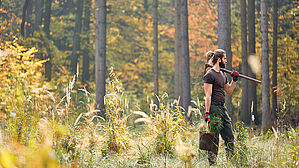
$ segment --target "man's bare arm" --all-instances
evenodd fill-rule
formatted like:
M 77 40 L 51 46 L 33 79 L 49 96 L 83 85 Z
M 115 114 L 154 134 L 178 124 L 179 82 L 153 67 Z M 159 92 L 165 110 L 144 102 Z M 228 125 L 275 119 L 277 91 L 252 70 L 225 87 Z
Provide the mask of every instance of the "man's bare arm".
M 206 112 L 209 112 L 211 104 L 212 89 L 212 84 L 204 83 L 205 96 L 206 96 L 205 102 Z
M 232 80 L 233 81 L 229 84 L 230 83 L 225 84 L 224 88 L 225 92 L 229 95 L 231 95 L 235 87 L 236 83 L 236 82 Z

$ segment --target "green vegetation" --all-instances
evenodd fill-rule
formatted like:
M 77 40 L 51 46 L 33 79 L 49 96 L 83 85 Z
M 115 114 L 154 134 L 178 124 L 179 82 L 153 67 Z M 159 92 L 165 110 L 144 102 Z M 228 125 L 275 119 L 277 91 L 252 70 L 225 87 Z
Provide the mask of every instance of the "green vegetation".
M 64 94 L 60 95 L 45 89 L 43 85 L 36 86 L 35 80 L 39 80 L 38 70 L 40 62 L 32 60 L 28 62 L 28 58 L 34 54 L 33 50 L 25 50 L 28 52 L 16 52 L 20 49 L 25 49 L 15 43 L 16 48 L 11 47 L 11 52 L 1 58 L 1 65 L 9 64 L 15 66 L 2 66 L 7 68 L 18 67 L 19 61 L 28 63 L 24 65 L 23 70 L 16 70 L 10 69 L 11 75 L 7 76 L 7 82 L 1 85 L 3 90 L 14 87 L 13 91 L 8 89 L 14 97 L 1 96 L 1 108 L 7 113 L 1 113 L 0 152 L 1 167 L 71 167 L 165 167 L 206 167 L 208 164 L 206 151 L 198 151 L 199 130 L 204 130 L 205 125 L 202 116 L 196 124 L 186 125 L 181 109 L 177 105 L 177 101 L 171 102 L 166 93 L 160 100 L 159 110 L 153 103 L 148 104 L 150 112 L 132 111 L 121 83 L 117 78 L 117 74 L 111 69 L 109 74 L 106 100 L 107 108 L 107 121 L 95 118 L 94 95 L 81 88 L 74 82 L 76 77 L 70 78 L 66 86 Z M 298 167 L 299 129 L 294 130 L 291 126 L 278 130 L 274 129 L 264 135 L 259 135 L 259 131 L 245 127 L 241 124 L 237 124 L 235 147 L 236 151 L 235 159 L 228 161 L 222 146 L 220 150 L 217 165 L 221 167 Z M 77 104 L 84 104 L 85 109 L 78 109 Z M 224 146 L 222 139 L 219 145 Z M 24 69 L 31 69 L 30 73 Z M 194 107 L 193 111 L 200 111 Z
M 38 13 L 39 7 L 27 8 L 27 16 L 22 16 L 25 0 L 0 0 L 0 167 L 6 168 L 19 167 L 169 167 L 208 167 L 207 151 L 198 150 L 199 130 L 207 130 L 203 117 L 205 110 L 204 105 L 203 70 L 206 59 L 203 55 L 209 50 L 217 49 L 217 0 L 189 0 L 189 35 L 191 87 L 191 122 L 186 124 L 182 110 L 174 98 L 174 39 L 175 35 L 173 1 L 163 0 L 159 1 L 159 81 L 160 101 L 159 108 L 153 104 L 152 41 L 152 12 L 151 1 L 123 0 L 116 0 L 107 1 L 107 66 L 111 67 L 107 74 L 106 85 L 106 119 L 98 117 L 95 103 L 94 38 L 95 34 L 94 1 L 84 1 L 83 30 L 80 34 L 81 46 L 77 50 L 79 57 L 77 75 L 69 75 L 76 15 L 75 5 L 78 0 L 58 0 L 52 1 L 50 30 L 49 35 L 45 32 L 45 4 Z M 224 142 L 220 139 L 220 149 L 216 167 L 299 167 L 299 130 L 298 126 L 299 74 L 297 15 L 299 10 L 297 1 L 286 0 L 281 2 L 279 18 L 278 51 L 278 114 L 277 127 L 265 133 L 261 133 L 260 126 L 246 126 L 238 122 L 241 97 L 241 85 L 238 84 L 233 94 L 233 113 L 235 136 L 235 155 L 232 160 L 226 160 Z M 241 59 L 240 22 L 239 1 L 232 0 L 232 35 L 233 69 L 239 70 Z M 259 0 L 256 0 L 256 47 L 257 65 L 260 61 L 261 51 L 260 17 Z M 89 72 L 87 81 L 82 80 L 83 56 L 87 56 L 86 68 Z M 45 79 L 45 62 L 51 62 L 51 82 Z M 213 119 L 210 132 L 219 131 L 219 119 Z M 257 88 L 258 103 L 262 98 L 262 89 L 260 84 Z M 21 35 L 20 29 L 23 17 L 25 18 L 25 34 Z M 261 118 L 261 102 L 257 108 Z M 40 23 L 35 25 L 38 17 L 42 17 Z M 261 80 L 261 74 L 257 72 L 257 78 Z M 271 46 L 272 37 L 270 32 L 269 41 Z M 149 2 L 146 9 L 144 1 Z M 273 58 L 270 51 L 269 59 Z M 270 62 L 270 77 L 272 72 Z M 273 31 L 270 25 L 269 32 Z
M 221 119 L 218 117 L 213 117 L 212 116 L 211 121 L 209 124 L 209 131 L 213 133 L 215 133 L 220 132 L 220 131 L 222 128 L 223 127 Z

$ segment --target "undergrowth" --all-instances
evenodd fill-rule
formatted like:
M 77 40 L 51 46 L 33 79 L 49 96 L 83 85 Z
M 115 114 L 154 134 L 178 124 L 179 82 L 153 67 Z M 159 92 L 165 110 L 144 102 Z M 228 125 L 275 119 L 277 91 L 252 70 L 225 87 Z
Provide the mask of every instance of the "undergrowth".
M 150 110 L 146 112 L 132 108 L 120 81 L 117 79 L 117 75 L 111 69 L 107 85 L 107 94 L 105 98 L 106 110 L 106 119 L 97 119 L 94 100 L 95 94 L 89 92 L 77 83 L 77 76 L 70 76 L 64 75 L 52 83 L 43 82 L 41 71 L 41 67 L 44 62 L 34 58 L 35 49 L 27 49 L 20 46 L 15 43 L 0 47 L 7 52 L 0 59 L 1 70 L 0 101 L 0 167 L 9 167 L 208 167 L 207 152 L 198 150 L 199 130 L 206 129 L 202 115 L 191 124 L 185 122 L 183 111 L 178 105 L 176 100 L 172 102 L 165 93 L 160 99 L 158 107 L 152 103 L 148 104 Z M 273 129 L 266 134 L 261 134 L 257 132 L 253 132 L 242 124 L 238 123 L 235 130 L 235 155 L 231 161 L 226 159 L 223 140 L 220 140 L 219 155 L 216 166 L 221 167 L 298 167 L 299 137 L 299 130 L 288 126 L 281 129 Z M 200 112 L 199 108 L 193 108 L 193 111 Z

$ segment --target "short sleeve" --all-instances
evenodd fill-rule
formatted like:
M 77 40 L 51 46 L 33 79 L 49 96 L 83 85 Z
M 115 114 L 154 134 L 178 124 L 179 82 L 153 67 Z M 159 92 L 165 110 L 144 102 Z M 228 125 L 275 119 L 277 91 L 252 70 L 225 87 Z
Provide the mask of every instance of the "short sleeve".
M 206 73 L 204 76 L 204 83 L 213 84 L 214 81 L 213 76 L 211 73 Z
M 228 79 L 226 74 L 224 74 L 225 78 L 225 84 L 229 83 L 228 82 Z

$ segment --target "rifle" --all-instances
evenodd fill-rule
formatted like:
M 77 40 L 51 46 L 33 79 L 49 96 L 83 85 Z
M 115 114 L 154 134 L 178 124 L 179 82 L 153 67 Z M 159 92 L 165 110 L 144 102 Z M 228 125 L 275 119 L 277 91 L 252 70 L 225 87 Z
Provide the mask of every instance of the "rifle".
M 253 78 L 251 77 L 245 76 L 247 75 L 239 74 L 238 76 L 245 79 L 255 82 L 259 84 L 261 84 L 261 81 Z M 233 71 L 223 68 L 220 69 L 220 70 L 227 73 L 232 74 L 233 72 Z M 205 66 L 209 67 L 213 67 L 213 65 L 206 63 L 205 62 Z

